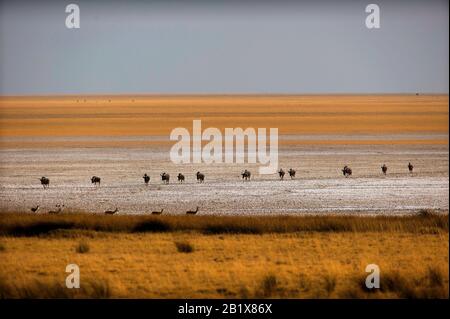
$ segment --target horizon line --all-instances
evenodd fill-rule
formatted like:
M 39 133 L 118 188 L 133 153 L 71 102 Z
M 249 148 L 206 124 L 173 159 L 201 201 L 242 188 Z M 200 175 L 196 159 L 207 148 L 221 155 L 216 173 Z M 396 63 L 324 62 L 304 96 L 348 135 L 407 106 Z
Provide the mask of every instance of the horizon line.
M 50 97 L 56 98 L 79 97 L 101 97 L 105 96 L 112 97 L 127 97 L 131 96 L 138 97 L 203 97 L 226 96 L 230 97 L 249 96 L 255 97 L 256 96 L 302 96 L 394 96 L 398 95 L 431 96 L 440 96 L 444 95 L 448 96 L 450 92 L 400 92 L 392 93 L 394 92 L 384 93 L 351 93 L 347 92 L 341 93 L 278 93 L 274 92 L 268 93 L 257 93 L 250 92 L 246 93 L 111 93 L 113 94 L 104 93 L 94 94 L 96 93 L 80 94 L 23 94 L 4 95 L 0 94 L 0 98 L 28 98 L 37 97 L 41 98 Z

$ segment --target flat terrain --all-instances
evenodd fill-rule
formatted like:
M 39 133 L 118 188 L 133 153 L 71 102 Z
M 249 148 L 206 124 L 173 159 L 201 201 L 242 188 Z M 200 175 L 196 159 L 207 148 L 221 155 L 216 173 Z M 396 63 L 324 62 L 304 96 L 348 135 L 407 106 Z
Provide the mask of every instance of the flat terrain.
M 5 137 L 60 137 L 113 136 L 117 137 L 136 136 L 157 136 L 168 137 L 172 129 L 178 127 L 192 128 L 192 119 L 201 119 L 204 127 L 216 127 L 220 129 L 227 127 L 249 127 L 260 128 L 277 127 L 282 135 L 300 134 L 309 135 L 394 134 L 424 134 L 431 133 L 448 134 L 448 95 L 389 95 L 368 96 L 364 95 L 312 96 L 263 96 L 102 96 L 80 97 L 26 97 L 22 98 L 6 97 L 0 98 L 0 136 Z M 9 143 L 7 139 L 1 143 Z M 440 143 L 446 143 L 440 138 Z
M 449 197 L 448 164 L 448 148 L 441 146 L 410 146 L 406 147 L 382 146 L 348 146 L 343 150 L 339 147 L 295 147 L 280 153 L 280 165 L 285 168 L 293 167 L 297 169 L 296 180 L 291 180 L 287 175 L 284 181 L 280 181 L 277 175 L 257 175 L 257 167 L 245 165 L 190 165 L 176 166 L 167 160 L 168 151 L 152 148 L 53 149 L 49 151 L 12 149 L 0 151 L 2 163 L 0 173 L 0 207 L 2 211 L 29 211 L 30 207 L 40 203 L 42 213 L 52 209 L 57 204 L 64 204 L 67 212 L 86 211 L 100 213 L 118 206 L 120 214 L 143 214 L 164 208 L 166 214 L 183 214 L 187 210 L 200 207 L 199 214 L 221 214 L 228 215 L 325 213 L 336 212 L 375 214 L 403 214 L 414 213 L 423 208 L 448 210 Z M 243 182 L 239 175 L 243 167 L 248 167 L 255 175 L 250 182 Z M 351 165 L 354 176 L 345 179 L 339 169 L 345 164 Z M 162 185 L 159 174 L 164 171 L 170 173 L 173 181 L 168 185 Z M 42 175 L 51 179 L 50 189 L 43 190 L 38 179 Z M 194 173 L 199 170 L 206 174 L 205 184 L 197 184 Z M 94 174 L 102 177 L 101 187 L 94 187 L 89 179 Z M 186 175 L 186 182 L 182 185 L 175 180 L 179 171 Z M 389 167 L 388 176 L 382 176 L 380 166 L 385 162 Z M 415 173 L 409 174 L 406 166 L 409 160 L 415 164 Z M 144 171 L 151 176 L 150 184 L 146 187 L 142 178 Z
M 150 298 L 448 298 L 448 221 L 449 195 L 448 96 L 392 96 L 119 96 L 0 98 L 0 298 L 142 297 Z M 193 119 L 201 119 L 203 127 L 279 128 L 279 166 L 287 170 L 292 167 L 297 170 L 297 178 L 280 181 L 277 175 L 258 175 L 258 164 L 173 164 L 169 157 L 171 130 L 181 126 L 191 131 Z M 374 293 L 365 290 L 366 265 L 374 263 L 381 267 L 381 290 Z M 81 270 L 81 290 L 65 289 L 65 266 L 75 262 Z M 351 178 L 343 178 L 341 170 L 345 164 L 354 169 Z M 239 175 L 245 168 L 252 172 L 252 181 L 244 182 Z M 50 177 L 50 187 L 44 190 L 37 179 L 42 176 Z M 163 185 L 160 179 L 161 171 L 171 174 L 170 185 Z M 199 185 L 193 176 L 199 170 L 207 176 L 205 182 Z M 101 187 L 94 187 L 89 180 L 94 174 L 102 178 Z M 64 204 L 63 214 L 46 214 L 58 204 Z M 187 177 L 184 184 L 177 183 L 176 176 L 180 171 Z M 117 207 L 119 211 L 115 216 L 104 216 L 103 212 Z M 200 206 L 197 216 L 184 216 L 185 212 Z M 141 178 L 145 172 L 152 178 L 147 187 Z M 162 216 L 149 216 L 152 211 L 164 209 Z M 408 173 L 407 162 L 414 163 L 414 173 Z M 41 205 L 37 213 L 30 213 L 30 206 Z M 382 163 L 389 167 L 386 177 L 381 172 Z
M 260 216 L 256 218 L 204 216 L 155 217 L 133 216 L 101 216 L 77 214 L 37 216 L 23 213 L 14 215 L 0 214 L 0 297 L 13 298 L 68 298 L 75 297 L 106 298 L 110 297 L 143 298 L 410 298 L 448 298 L 448 216 L 384 217 L 307 217 L 273 218 Z M 371 293 L 365 288 L 366 268 L 368 264 L 377 264 L 380 268 L 381 289 Z M 80 267 L 81 289 L 76 291 L 65 288 L 65 266 L 73 263 Z
M 64 204 L 66 211 L 101 212 L 118 207 L 121 214 L 139 214 L 164 208 L 166 214 L 181 214 L 200 205 L 200 214 L 221 214 L 228 215 L 326 213 L 342 212 L 364 214 L 408 214 L 424 208 L 447 211 L 449 202 L 448 161 L 448 96 L 206 96 L 68 97 L 0 98 L 0 211 L 27 211 L 32 206 L 40 204 L 42 213 L 54 208 L 55 204 Z M 279 181 L 277 175 L 258 175 L 258 165 L 236 164 L 230 165 L 172 164 L 169 157 L 171 129 L 182 126 L 192 131 L 192 119 L 201 119 L 203 128 L 214 126 L 222 130 L 226 127 L 278 127 L 280 136 L 279 164 L 286 170 L 291 167 L 297 170 L 296 180 Z M 245 167 L 253 172 L 252 181 L 243 183 L 239 174 Z M 353 168 L 353 177 L 345 179 L 340 171 L 345 164 Z M 206 181 L 203 185 L 196 184 L 194 174 L 198 171 L 206 173 Z M 37 179 L 42 176 L 50 177 L 50 188 L 44 191 Z M 164 171 L 171 175 L 171 185 L 162 185 L 159 174 Z M 91 186 L 90 179 L 92 175 L 102 176 L 102 185 L 98 188 Z M 188 177 L 184 185 L 177 184 L 176 176 L 180 171 Z M 146 187 L 141 179 L 144 172 L 151 176 L 150 186 Z M 387 176 L 382 176 L 380 167 L 384 162 L 389 168 Z M 416 166 L 413 174 L 408 173 L 407 162 L 411 162 Z

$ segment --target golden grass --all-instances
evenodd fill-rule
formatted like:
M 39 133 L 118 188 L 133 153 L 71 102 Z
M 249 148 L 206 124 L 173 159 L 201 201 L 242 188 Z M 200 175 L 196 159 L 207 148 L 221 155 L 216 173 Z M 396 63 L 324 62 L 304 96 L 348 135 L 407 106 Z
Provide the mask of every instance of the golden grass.
M 193 231 L 205 234 L 253 234 L 276 233 L 308 232 L 394 232 L 415 233 L 419 234 L 448 232 L 448 213 L 439 214 L 428 210 L 422 210 L 415 215 L 394 217 L 389 216 L 364 217 L 351 215 L 303 216 L 184 216 L 164 215 L 159 216 L 131 215 L 113 215 L 115 216 L 83 213 L 74 213 L 57 215 L 24 213 L 8 213 L 0 214 L 0 235 L 25 236 L 73 236 L 78 234 L 85 235 L 85 231 L 120 232 L 131 233 Z
M 449 256 L 448 215 L 439 215 L 424 211 L 414 217 L 345 217 L 329 216 L 276 218 L 268 217 L 168 216 L 100 216 L 89 214 L 60 215 L 2 214 L 0 218 L 1 237 L 0 244 L 0 297 L 7 298 L 260 298 L 448 298 L 448 260 Z M 365 266 L 374 263 L 380 266 L 381 272 L 381 289 L 373 293 L 364 288 Z M 81 275 L 81 288 L 77 290 L 65 289 L 65 266 L 71 263 L 79 264 Z M 165 222 L 167 227 L 155 228 L 146 223 L 157 220 Z M 47 232 L 23 231 L 42 226 L 45 222 Z M 89 252 L 79 254 L 77 250 L 80 244 L 89 246 Z M 58 228 L 50 227 L 51 222 L 62 227 Z M 19 233 L 11 231 L 21 226 Z
M 78 253 L 88 253 L 90 249 L 89 245 L 86 241 L 82 241 L 76 246 L 75 251 Z

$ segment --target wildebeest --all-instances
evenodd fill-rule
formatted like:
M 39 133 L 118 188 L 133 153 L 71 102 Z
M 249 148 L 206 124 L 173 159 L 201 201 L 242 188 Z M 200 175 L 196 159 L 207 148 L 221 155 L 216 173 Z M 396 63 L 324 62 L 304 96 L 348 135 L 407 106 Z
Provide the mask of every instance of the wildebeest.
M 346 167 L 345 165 L 342 171 L 344 176 L 347 177 L 351 176 L 352 174 L 352 172 L 351 168 L 346 165 Z
M 280 169 L 278 172 L 280 179 L 281 180 L 283 180 L 285 175 L 285 171 L 281 168 Z
M 118 208 L 116 206 L 115 210 L 111 211 L 113 210 L 108 210 L 103 213 L 107 215 L 112 215 L 118 212 Z
M 169 184 L 170 179 L 170 175 L 164 172 L 160 174 L 162 182 L 166 184 Z
M 413 173 L 413 169 L 414 167 L 409 161 L 408 166 L 408 168 L 410 173 Z
M 181 183 L 183 183 L 185 180 L 185 176 L 181 173 L 179 173 L 177 177 L 178 181 Z
M 190 210 L 185 213 L 189 215 L 193 215 L 197 214 L 197 213 L 199 209 L 198 205 L 195 211 Z
M 384 163 L 383 166 L 381 168 L 383 174 L 386 175 L 388 169 L 386 165 Z
M 47 178 L 43 176 L 44 177 L 42 177 L 39 179 L 44 189 L 48 188 L 49 186 L 49 178 Z
M 159 210 L 161 211 L 152 211 L 152 214 L 155 215 L 159 215 L 163 213 L 164 209 Z
M 246 169 L 241 173 L 242 177 L 242 178 L 244 181 L 249 180 L 250 180 L 251 176 L 251 172 Z
M 202 183 L 204 182 L 205 176 L 203 173 L 197 172 L 196 175 L 197 178 L 197 182 Z
M 294 169 L 290 168 L 288 172 L 291 178 L 291 179 L 295 178 L 296 171 Z
M 97 176 L 92 176 L 91 181 L 92 184 L 93 182 L 94 186 L 98 184 L 100 187 L 101 179 L 101 178 Z
M 144 182 L 147 186 L 150 180 L 150 176 L 149 176 L 145 173 L 143 177 L 144 181 Z

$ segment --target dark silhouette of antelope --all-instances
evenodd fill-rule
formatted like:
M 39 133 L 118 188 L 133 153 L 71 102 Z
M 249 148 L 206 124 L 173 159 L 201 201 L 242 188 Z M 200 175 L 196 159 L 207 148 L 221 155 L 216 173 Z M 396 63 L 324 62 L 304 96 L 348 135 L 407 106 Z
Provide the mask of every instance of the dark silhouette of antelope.
M 39 210 L 40 206 L 39 205 L 35 205 L 37 206 L 31 208 L 31 210 L 34 214 L 35 213 Z
M 98 183 L 98 186 L 100 186 L 101 180 L 101 178 L 97 176 L 92 176 L 91 181 L 92 185 L 93 183 L 95 187 Z
M 296 172 L 294 169 L 290 168 L 288 172 L 291 179 L 295 178 Z
M 113 215 L 118 212 L 118 208 L 116 206 L 115 210 L 106 210 L 104 213 L 104 214 L 109 215 Z
M 159 215 L 163 213 L 164 209 L 159 210 L 161 211 L 152 211 L 152 215 Z
M 144 182 L 147 186 L 150 180 L 150 177 L 145 173 L 143 177 L 144 181 Z
M 199 209 L 198 205 L 195 211 L 190 210 L 186 211 L 186 214 L 189 215 L 193 215 L 197 214 L 197 213 Z
M 39 179 L 44 189 L 48 188 L 49 186 L 50 181 L 49 178 L 47 178 L 43 176 L 44 177 L 42 177 Z
M 351 176 L 352 174 L 352 172 L 351 168 L 346 165 L 346 167 L 345 165 L 342 171 L 344 176 L 347 177 Z
M 381 168 L 383 174 L 386 175 L 387 173 L 388 168 L 384 163 L 383 166 Z
M 204 182 L 205 176 L 203 173 L 197 172 L 196 175 L 197 178 L 197 182 L 202 183 Z
M 177 177 L 178 181 L 178 182 L 183 183 L 185 180 L 185 176 L 181 173 L 179 173 Z
M 409 162 L 408 165 L 408 169 L 410 173 L 413 173 L 414 166 Z
M 281 168 L 280 169 L 278 172 L 280 179 L 281 180 L 283 180 L 285 175 L 285 171 Z
M 170 175 L 164 172 L 160 174 L 162 182 L 166 184 L 169 184 L 170 179 Z
M 58 204 L 54 207 L 58 208 L 56 210 L 52 210 L 47 213 L 50 214 L 57 214 L 61 213 L 62 209 L 64 206 L 65 205 L 60 206 L 62 205 Z
M 241 173 L 241 175 L 243 180 L 246 181 L 251 179 L 251 172 L 246 169 Z

